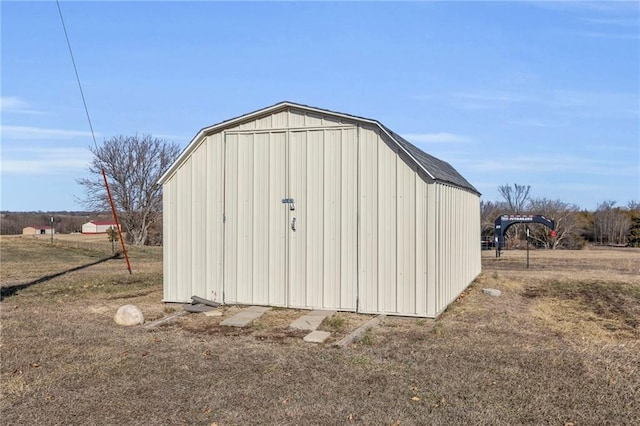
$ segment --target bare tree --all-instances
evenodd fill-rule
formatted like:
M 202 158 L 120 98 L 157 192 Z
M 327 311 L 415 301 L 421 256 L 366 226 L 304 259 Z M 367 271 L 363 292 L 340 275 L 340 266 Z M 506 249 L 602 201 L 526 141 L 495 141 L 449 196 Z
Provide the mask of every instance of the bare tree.
M 498 189 L 499 194 L 503 197 L 505 204 L 508 209 L 506 213 L 515 214 L 520 214 L 524 213 L 527 203 L 530 198 L 530 191 L 531 187 L 528 185 L 520 185 L 514 182 L 513 187 L 509 184 L 499 186 Z M 524 226 L 516 224 L 510 227 L 505 234 L 505 240 L 512 246 L 518 246 L 521 239 L 525 238 L 524 235 Z
M 109 205 L 102 174 L 103 168 L 107 177 L 120 222 L 126 234 L 127 241 L 136 245 L 142 245 L 147 242 L 149 229 L 162 218 L 162 200 L 161 187 L 156 183 L 180 152 L 178 145 L 149 135 L 136 136 L 116 136 L 104 141 L 101 146 L 90 148 L 94 155 L 89 171 L 94 177 L 78 179 L 78 183 L 85 188 L 86 198 L 80 201 L 88 207 L 98 210 L 109 210 Z
M 628 203 L 627 208 L 629 218 L 631 222 L 631 226 L 629 231 L 628 240 L 628 244 L 633 247 L 640 247 L 640 202 L 633 200 Z
M 521 185 L 514 183 L 513 187 L 508 184 L 499 186 L 498 191 L 503 198 L 510 210 L 510 213 L 515 214 L 519 214 L 523 213 L 525 207 L 530 198 L 530 185 Z
M 481 236 L 483 240 L 493 241 L 495 232 L 495 221 L 499 216 L 507 211 L 507 207 L 505 203 L 499 202 L 486 201 L 482 200 L 480 204 L 481 224 Z
M 551 230 L 543 226 L 537 226 L 531 229 L 531 238 L 541 244 L 546 248 L 555 249 L 559 247 L 572 248 L 582 248 L 586 243 L 582 235 L 586 222 L 580 212 L 579 207 L 575 205 L 571 205 L 560 200 L 552 200 L 545 198 L 539 199 L 532 199 L 528 206 L 529 211 L 541 214 L 555 221 L 555 237 L 551 237 Z
M 597 241 L 601 244 L 612 244 L 619 245 L 627 243 L 627 237 L 632 226 L 632 220 L 625 210 L 615 206 L 616 201 L 604 201 L 597 209 L 594 215 L 595 236 Z

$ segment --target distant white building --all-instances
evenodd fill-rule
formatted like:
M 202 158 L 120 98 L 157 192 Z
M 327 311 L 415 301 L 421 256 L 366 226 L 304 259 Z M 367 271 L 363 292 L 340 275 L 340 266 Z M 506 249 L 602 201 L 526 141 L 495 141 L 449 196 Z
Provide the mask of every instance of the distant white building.
M 112 227 L 116 230 L 116 223 L 109 221 L 91 221 L 82 225 L 82 234 L 94 234 L 107 233 L 108 229 Z
M 22 229 L 22 235 L 51 235 L 54 231 L 52 227 L 50 226 L 29 226 Z

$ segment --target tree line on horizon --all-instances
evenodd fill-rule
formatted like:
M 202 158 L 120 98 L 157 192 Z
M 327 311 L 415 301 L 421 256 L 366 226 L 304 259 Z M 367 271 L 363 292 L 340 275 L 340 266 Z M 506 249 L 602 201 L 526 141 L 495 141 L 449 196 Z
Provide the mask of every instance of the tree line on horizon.
M 57 233 L 81 232 L 82 224 L 92 220 L 112 220 L 107 194 L 102 173 L 106 175 L 114 201 L 119 221 L 127 243 L 137 245 L 162 245 L 162 188 L 156 183 L 178 156 L 180 149 L 175 143 L 145 135 L 140 136 L 136 134 L 132 136 L 116 136 L 104 141 L 102 145 L 91 149 L 94 157 L 89 167 L 90 177 L 76 180 L 85 190 L 85 197 L 79 201 L 91 212 L 2 212 L 0 216 L 0 235 L 21 234 L 24 227 L 50 225 L 50 216 L 54 215 L 54 226 Z M 632 201 L 626 206 L 617 206 L 615 201 L 603 201 L 595 211 L 587 211 L 559 199 L 535 198 L 531 196 L 531 186 L 515 184 L 499 185 L 498 190 L 503 200 L 493 201 L 480 201 L 481 240 L 492 242 L 494 237 L 494 220 L 502 214 L 541 214 L 555 221 L 556 227 L 554 236 L 542 225 L 515 225 L 510 228 L 505 236 L 507 247 L 517 247 L 526 242 L 526 230 L 528 226 L 530 233 L 529 241 L 542 248 L 580 249 L 589 244 L 640 246 L 640 202 Z
M 494 236 L 494 220 L 503 214 L 541 214 L 556 221 L 556 237 L 551 237 L 550 230 L 541 225 L 530 225 L 530 241 L 542 248 L 580 249 L 590 244 L 640 247 L 640 203 L 631 202 L 626 206 L 617 206 L 615 201 L 604 201 L 593 211 L 588 211 L 560 200 L 552 200 L 545 198 L 521 197 L 508 197 L 499 201 L 481 201 L 481 218 L 482 240 L 491 242 Z M 48 226 L 53 215 L 55 232 L 63 234 L 81 232 L 82 225 L 90 220 L 109 221 L 113 219 L 109 212 L 74 211 L 38 212 L 16 212 L 2 211 L 0 215 L 0 235 L 17 235 L 22 233 L 22 229 L 28 226 Z M 526 243 L 525 229 L 523 225 L 514 225 L 507 231 L 506 240 L 508 248 L 515 248 Z M 147 245 L 160 245 L 162 240 L 161 232 L 162 224 L 160 220 L 150 228 Z M 512 195 L 521 185 L 513 184 Z
M 542 225 L 515 225 L 509 228 L 505 236 L 506 248 L 517 248 L 526 245 L 526 227 L 530 230 L 529 241 L 540 248 L 555 249 L 581 249 L 589 244 L 640 247 L 640 201 L 630 201 L 627 206 L 617 206 L 616 201 L 608 200 L 601 202 L 594 211 L 585 210 L 559 199 L 537 198 L 531 196 L 531 185 L 508 184 L 497 187 L 502 200 L 495 201 L 481 201 L 481 229 L 483 241 L 493 242 L 495 221 L 502 214 L 540 214 L 555 221 L 555 236 L 552 236 L 550 230 Z
M 2 211 L 0 214 L 0 235 L 9 235 L 22 234 L 22 229 L 31 226 L 51 226 L 51 216 L 55 219 L 53 225 L 56 233 L 68 234 L 71 233 L 80 233 L 82 229 L 82 225 L 92 220 L 97 221 L 111 221 L 112 217 L 110 213 L 89 211 L 56 211 L 50 212 L 38 211 L 22 212 Z

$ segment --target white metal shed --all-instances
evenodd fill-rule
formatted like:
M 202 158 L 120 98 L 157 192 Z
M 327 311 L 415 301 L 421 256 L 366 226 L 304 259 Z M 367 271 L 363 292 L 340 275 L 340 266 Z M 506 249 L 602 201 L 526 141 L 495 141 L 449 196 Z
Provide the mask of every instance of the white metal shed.
M 82 225 L 82 234 L 92 234 L 107 233 L 110 228 L 116 229 L 116 223 L 111 221 L 90 221 Z
M 375 120 L 288 102 L 284 102 L 202 129 L 159 181 L 163 185 L 164 267 L 164 302 L 188 302 L 193 295 L 228 304 L 248 304 L 351 311 L 427 317 L 436 317 L 474 280 L 481 270 L 479 192 L 449 164 L 425 153 Z

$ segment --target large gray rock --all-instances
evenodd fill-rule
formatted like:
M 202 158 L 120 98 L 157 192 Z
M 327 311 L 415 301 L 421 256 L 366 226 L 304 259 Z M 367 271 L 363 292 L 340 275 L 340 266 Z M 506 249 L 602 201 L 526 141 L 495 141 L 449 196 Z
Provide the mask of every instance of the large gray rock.
M 142 311 L 137 307 L 133 305 L 124 305 L 119 308 L 114 318 L 115 322 L 119 325 L 127 326 L 143 324 L 144 322 L 144 317 Z

